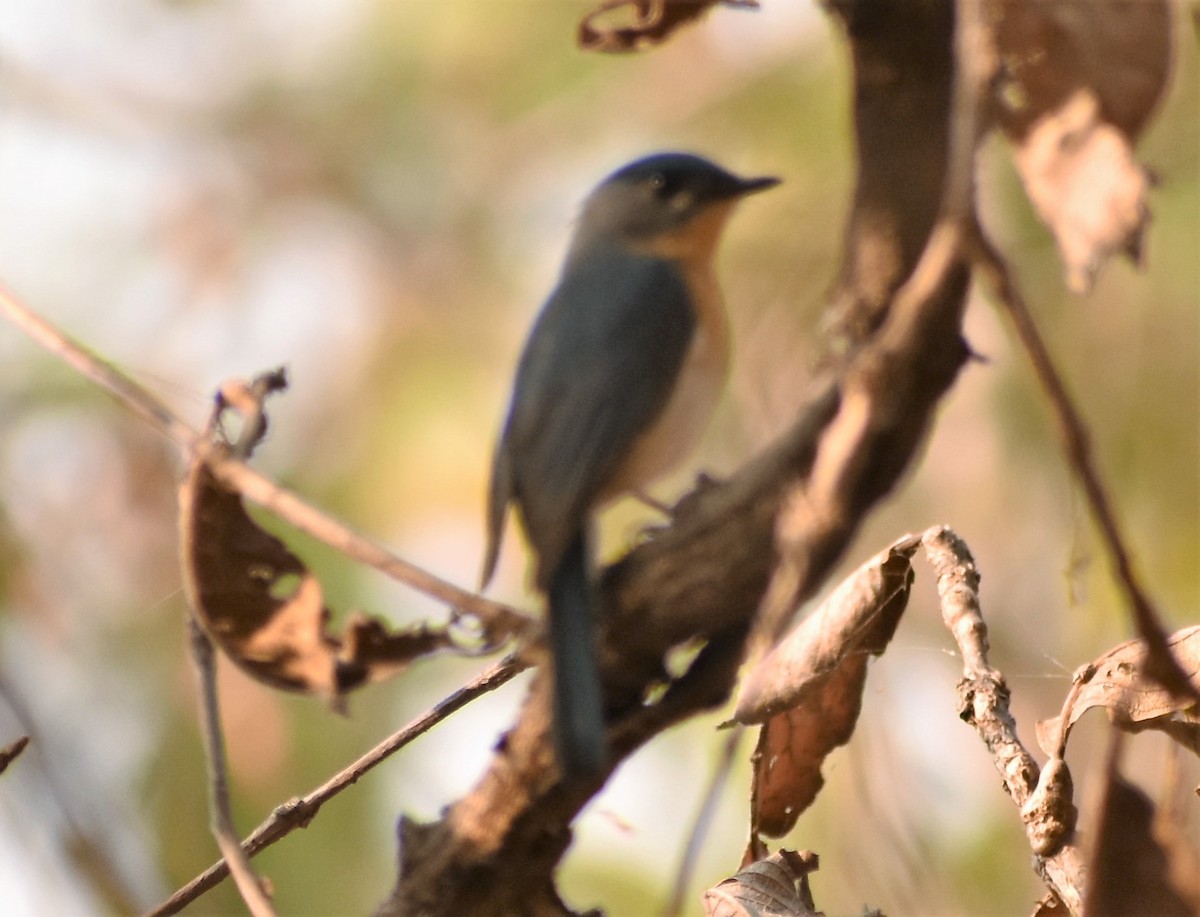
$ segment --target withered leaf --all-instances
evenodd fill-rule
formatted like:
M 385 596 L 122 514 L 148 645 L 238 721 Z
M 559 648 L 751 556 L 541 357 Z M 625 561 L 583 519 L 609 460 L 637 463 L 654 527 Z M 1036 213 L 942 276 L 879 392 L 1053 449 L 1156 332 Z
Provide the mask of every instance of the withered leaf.
M 1098 816 L 1092 819 L 1097 825 L 1087 871 L 1088 880 L 1083 911 L 1091 917 L 1115 917 L 1132 914 L 1151 914 L 1161 917 L 1195 915 L 1200 902 L 1182 888 L 1171 868 L 1172 852 L 1163 846 L 1154 831 L 1155 811 L 1153 803 L 1140 789 L 1124 780 L 1116 768 L 1114 755 L 1099 804 Z
M 181 547 L 184 585 L 192 608 L 208 634 L 232 661 L 261 681 L 278 688 L 318 693 L 335 698 L 351 688 L 395 674 L 416 658 L 453 645 L 447 631 L 425 627 L 393 632 L 380 621 L 355 614 L 348 622 L 343 636 L 329 633 L 329 615 L 318 580 L 281 540 L 259 527 L 247 513 L 239 495 L 222 488 L 203 459 L 194 460 L 180 490 Z
M 806 701 L 819 708 L 824 683 L 841 666 L 867 654 L 883 654 L 905 609 L 913 579 L 910 558 L 920 544 L 919 536 L 907 535 L 866 562 L 843 581 L 834 592 L 806 617 L 750 672 L 740 688 L 734 719 L 741 723 L 762 722 L 781 711 Z
M 913 576 L 909 558 L 919 544 L 919 538 L 907 535 L 860 567 L 753 669 L 742 687 L 734 719 L 742 723 L 765 722 L 755 752 L 751 807 L 752 832 L 777 837 L 786 833 L 815 798 L 824 782 L 820 770 L 826 755 L 849 740 L 858 720 L 869 655 L 884 652 L 907 604 Z
M 792 829 L 798 818 L 814 801 L 824 783 L 821 767 L 828 753 L 850 741 L 861 709 L 861 698 L 866 676 L 867 657 L 864 652 L 849 656 L 824 682 L 820 696 L 775 716 L 762 726 L 757 746 L 752 759 L 754 770 L 751 794 L 751 831 L 756 835 L 780 837 Z
M 722 3 L 729 5 L 754 8 L 758 6 L 757 0 L 605 0 L 583 18 L 578 28 L 577 43 L 584 50 L 611 52 L 627 52 L 636 51 L 665 41 L 679 26 L 698 18 L 712 6 Z
M 818 869 L 818 860 L 815 854 L 781 849 L 776 854 L 750 864 L 733 876 L 705 892 L 703 897 L 705 912 L 710 917 L 818 917 L 808 883 L 808 874 Z
M 1153 729 L 1165 732 L 1200 755 L 1200 716 L 1188 700 L 1178 698 L 1146 675 L 1147 650 L 1144 640 L 1136 639 L 1119 644 L 1083 669 L 1060 716 L 1037 723 L 1038 744 L 1048 755 L 1057 756 L 1060 742 L 1065 743 L 1071 728 L 1086 711 L 1095 707 L 1105 708 L 1113 724 L 1128 732 Z M 1200 684 L 1200 624 L 1173 633 L 1168 640 L 1169 649 L 1192 684 Z
M 1171 14 L 1167 0 L 1057 0 L 1047 3 L 989 0 L 989 14 L 1003 77 L 997 94 L 999 123 L 1016 146 L 1015 161 L 1030 198 L 1043 221 L 1051 228 L 1066 266 L 1069 286 L 1079 292 L 1088 290 L 1103 259 L 1122 251 L 1139 258 L 1141 236 L 1150 215 L 1145 201 L 1151 178 L 1134 157 L 1132 146 L 1167 84 L 1171 58 Z

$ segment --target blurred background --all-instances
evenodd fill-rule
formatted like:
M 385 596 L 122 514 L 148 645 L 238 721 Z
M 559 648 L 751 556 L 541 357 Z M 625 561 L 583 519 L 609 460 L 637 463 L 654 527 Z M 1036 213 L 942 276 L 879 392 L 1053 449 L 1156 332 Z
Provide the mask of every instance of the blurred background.
M 573 30 L 589 4 L 572 0 L 389 2 L 385 0 L 7 0 L 0 20 L 0 282 L 200 424 L 220 381 L 286 364 L 293 387 L 276 401 L 259 467 L 417 563 L 466 586 L 477 580 L 488 459 L 522 337 L 555 276 L 579 202 L 594 183 L 630 158 L 664 147 L 701 151 L 739 172 L 782 175 L 782 187 L 743 206 L 726 237 L 721 266 L 736 336 L 733 384 L 695 467 L 727 474 L 786 426 L 815 358 L 814 328 L 835 274 L 853 170 L 845 40 L 814 2 L 766 0 L 760 12 L 719 9 L 651 54 L 605 58 L 576 51 Z M 13 915 L 129 913 L 151 906 L 215 860 L 176 559 L 175 448 L 11 328 L 0 324 L 0 746 L 28 732 L 34 744 L 0 779 L 0 910 Z M 1011 258 L 1086 418 L 1142 569 L 1173 628 L 1196 621 L 1200 587 L 1200 155 L 1195 31 L 1179 38 L 1175 78 L 1140 151 L 1159 176 L 1144 270 L 1111 263 L 1087 298 L 1066 293 L 1052 241 L 1030 212 L 998 139 L 980 163 L 986 223 Z M 1008 676 L 1021 733 L 1032 748 L 1034 721 L 1056 714 L 1074 669 L 1132 634 L 1042 398 L 992 303 L 972 299 L 967 336 L 987 361 L 970 364 L 947 401 L 920 466 L 865 528 L 843 567 L 852 567 L 904 532 L 946 522 L 966 538 L 981 568 L 995 663 Z M 1040 893 L 1018 818 L 976 736 L 957 720 L 953 690 L 960 668 L 937 613 L 932 577 L 920 567 L 909 613 L 890 652 L 873 666 L 857 735 L 826 763 L 827 788 L 785 843 L 820 853 L 815 899 L 826 913 L 1009 914 L 1027 912 Z M 376 906 L 394 882 L 396 817 L 431 818 L 470 788 L 523 695 L 518 682 L 455 716 L 325 807 L 313 824 L 256 859 L 284 915 L 361 914 Z M 319 700 L 278 694 L 223 666 L 221 686 L 239 826 L 247 832 L 281 802 L 310 789 L 470 677 L 484 662 L 437 659 L 352 697 L 350 717 L 335 716 Z M 584 813 L 561 877 L 567 900 L 620 915 L 654 914 L 663 906 L 719 749 L 721 713 L 674 730 L 630 760 Z M 321 576 L 334 609 L 364 609 L 402 623 L 444 615 L 440 608 L 302 538 L 288 537 Z M 747 830 L 748 736 L 687 893 L 694 914 L 700 891 L 737 869 Z M 1082 721 L 1068 760 L 1086 800 L 1108 739 L 1102 715 Z M 1157 794 L 1174 762 L 1166 743 L 1147 735 L 1129 744 L 1125 769 Z M 522 544 L 510 531 L 496 594 L 529 607 Z M 624 505 L 605 518 L 608 550 L 620 551 L 652 516 Z M 228 882 L 190 908 L 195 915 L 244 912 Z M 684 473 L 658 490 L 669 499 L 689 483 Z

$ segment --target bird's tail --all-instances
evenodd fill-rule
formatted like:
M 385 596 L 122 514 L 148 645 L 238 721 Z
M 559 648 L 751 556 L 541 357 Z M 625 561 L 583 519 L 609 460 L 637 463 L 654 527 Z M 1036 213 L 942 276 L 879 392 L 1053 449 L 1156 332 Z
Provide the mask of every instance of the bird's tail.
M 554 572 L 549 587 L 549 627 L 554 673 L 554 730 L 560 765 L 567 776 L 595 775 L 602 769 L 606 755 L 604 717 L 593 630 L 593 593 L 588 573 L 588 555 L 586 534 L 581 531 L 571 543 Z

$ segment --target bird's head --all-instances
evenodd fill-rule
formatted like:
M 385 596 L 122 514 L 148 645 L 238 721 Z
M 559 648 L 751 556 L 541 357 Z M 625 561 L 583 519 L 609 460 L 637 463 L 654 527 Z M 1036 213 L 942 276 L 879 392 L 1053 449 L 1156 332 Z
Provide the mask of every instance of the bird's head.
M 711 254 L 725 220 L 738 200 L 746 195 L 775 186 L 780 180 L 773 177 L 741 178 L 702 157 L 685 153 L 659 153 L 634 161 L 611 174 L 594 190 L 585 203 L 577 233 L 577 241 L 586 242 L 601 240 L 626 245 L 647 253 L 676 258 Z

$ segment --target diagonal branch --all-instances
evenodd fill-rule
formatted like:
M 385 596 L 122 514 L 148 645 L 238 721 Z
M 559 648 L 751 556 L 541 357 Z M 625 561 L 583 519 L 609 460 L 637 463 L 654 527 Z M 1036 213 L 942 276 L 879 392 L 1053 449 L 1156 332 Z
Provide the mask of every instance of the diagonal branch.
M 221 483 L 280 517 L 294 527 L 344 553 L 349 558 L 375 568 L 393 579 L 448 605 L 457 612 L 477 616 L 488 630 L 493 644 L 528 628 L 529 618 L 513 608 L 457 586 L 405 560 L 316 507 L 239 460 L 214 449 L 207 438 L 136 381 L 37 314 L 4 287 L 0 285 L 0 314 L 69 366 L 116 397 L 128 409 L 172 440 L 188 458 L 202 456 Z
M 1054 414 L 1062 437 L 1068 465 L 1082 488 L 1118 585 L 1124 594 L 1139 632 L 1147 642 L 1149 673 L 1167 687 L 1181 696 L 1200 699 L 1200 695 L 1168 647 L 1168 636 L 1154 602 L 1139 575 L 1108 492 L 1096 463 L 1087 426 L 1076 407 L 1040 333 L 1017 283 L 1004 259 L 980 230 L 971 241 L 975 265 L 990 285 L 1012 323 Z

